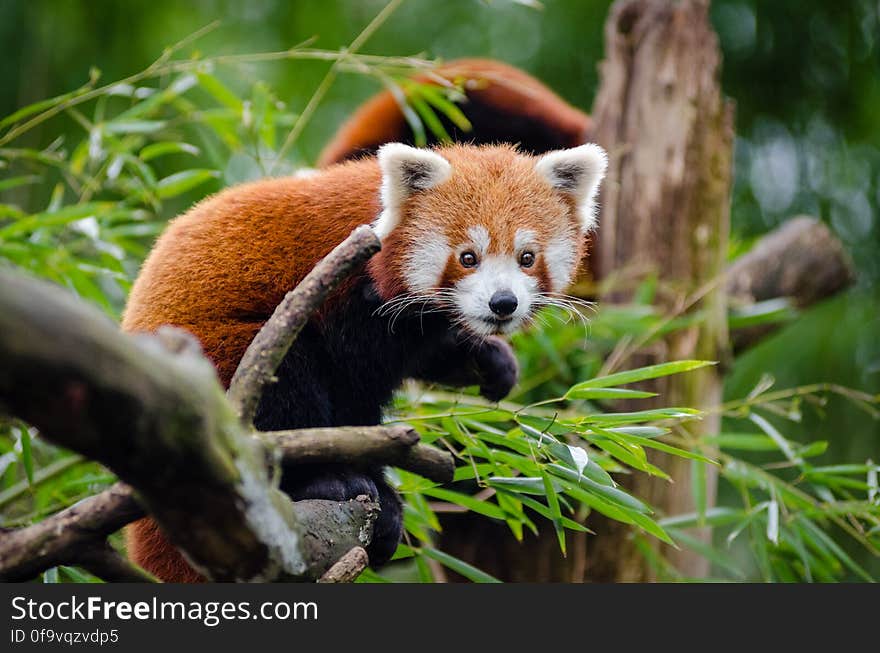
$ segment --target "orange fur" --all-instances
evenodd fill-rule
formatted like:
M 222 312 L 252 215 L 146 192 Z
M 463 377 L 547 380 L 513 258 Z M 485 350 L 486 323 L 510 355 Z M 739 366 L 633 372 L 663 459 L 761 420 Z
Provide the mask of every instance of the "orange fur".
M 560 137 L 562 147 L 573 147 L 586 142 L 592 125 L 590 117 L 566 102 L 545 85 L 525 72 L 501 62 L 487 59 L 462 59 L 452 61 L 428 73 L 416 75 L 414 79 L 421 82 L 438 83 L 438 78 L 462 85 L 468 98 L 491 107 L 500 125 L 512 115 L 543 124 Z M 367 101 L 339 130 L 336 136 L 324 149 L 317 163 L 322 167 L 342 161 L 359 152 L 372 150 L 385 143 L 403 140 L 407 130 L 407 123 L 399 106 L 390 91 L 383 91 Z M 503 140 L 515 144 L 521 139 L 514 126 Z

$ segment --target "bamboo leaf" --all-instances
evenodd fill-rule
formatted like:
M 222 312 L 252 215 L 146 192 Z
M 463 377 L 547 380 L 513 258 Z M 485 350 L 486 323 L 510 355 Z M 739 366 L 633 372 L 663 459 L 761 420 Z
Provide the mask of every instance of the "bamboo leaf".
M 437 140 L 443 143 L 450 143 L 452 139 L 436 114 L 433 110 L 422 98 L 417 95 L 410 95 L 408 98 L 409 103 L 418 113 L 423 123 L 430 130 Z
M 647 398 L 657 396 L 657 393 L 617 388 L 578 388 L 577 386 L 568 391 L 565 396 L 566 399 L 628 399 Z
M 125 121 L 119 121 L 109 122 L 104 125 L 103 130 L 105 134 L 149 134 L 160 130 L 165 127 L 166 121 L 146 120 L 127 120 Z
M 4 128 L 17 122 L 27 117 L 53 107 L 77 96 L 87 91 L 93 84 L 89 83 L 73 91 L 31 104 L 20 109 L 0 120 L 0 129 Z
M 566 546 L 564 529 L 561 524 L 562 516 L 558 497 L 548 474 L 542 471 L 542 478 L 551 518 L 555 529 L 560 549 L 564 556 L 566 555 Z
M 779 506 L 776 500 L 774 499 L 768 503 L 767 510 L 768 515 L 767 520 L 766 531 L 767 539 L 778 546 L 779 542 Z
M 732 523 L 744 517 L 745 513 L 741 510 L 721 506 L 717 506 L 706 510 L 703 516 L 703 524 L 709 526 L 719 526 Z M 700 522 L 700 514 L 693 512 L 660 519 L 657 523 L 665 528 L 670 528 L 682 529 L 696 527 Z
M 528 507 L 547 519 L 552 519 L 551 512 L 547 506 L 527 496 L 513 492 L 506 488 L 498 487 L 499 494 L 504 493 L 514 497 Z M 567 517 L 563 516 L 560 521 L 564 527 L 570 530 L 574 530 L 579 532 L 594 533 L 591 530 Z
M 575 472 L 559 465 L 552 463 L 546 466 L 549 471 L 560 478 L 570 481 L 591 493 L 599 495 L 607 500 L 639 513 L 647 514 L 651 512 L 650 508 L 640 501 L 620 489 L 599 484 L 584 476 L 580 476 Z
M 461 130 L 469 133 L 473 128 L 469 120 L 458 106 L 443 95 L 443 91 L 438 87 L 428 84 L 424 84 L 421 89 L 421 93 L 426 100 Z
M 228 108 L 241 115 L 243 108 L 243 104 L 236 94 L 234 93 L 218 79 L 212 75 L 202 72 L 195 73 L 200 86 L 206 91 L 215 99 Z
M 852 571 L 863 579 L 868 582 L 874 582 L 874 580 L 868 572 L 854 561 L 834 540 L 807 518 L 799 516 L 797 521 L 815 538 L 820 541 L 840 560 Z
M 672 375 L 697 369 L 716 364 L 710 361 L 684 360 L 645 367 L 595 378 L 575 385 L 566 394 L 566 398 L 570 398 L 571 393 L 576 393 L 587 389 L 604 388 Z
M 505 512 L 495 504 L 487 501 L 480 500 L 470 496 L 454 491 L 441 488 L 428 488 L 421 491 L 423 494 L 467 508 L 471 511 L 478 513 L 491 518 L 503 520 L 506 516 Z
M 141 149 L 138 155 L 141 160 L 145 162 L 162 155 L 168 154 L 183 153 L 197 156 L 200 152 L 199 148 L 190 144 L 182 142 L 163 141 L 150 144 Z
M 1 192 L 25 185 L 34 184 L 42 181 L 42 177 L 38 175 L 24 175 L 20 176 L 12 177 L 0 181 L 0 192 Z
M 627 438 L 635 444 L 667 453 L 680 457 L 709 464 L 717 465 L 717 462 L 700 454 L 669 445 L 663 442 L 635 435 L 631 435 Z M 602 431 L 614 431 L 614 429 L 605 429 Z
M 173 174 L 160 180 L 157 184 L 157 194 L 162 199 L 169 199 L 180 195 L 210 180 L 218 178 L 219 174 L 217 171 L 204 169 L 192 169 Z
M 540 495 L 545 495 L 545 489 L 542 477 L 496 477 L 488 478 L 489 485 L 493 487 L 509 489 L 518 492 Z
M 430 547 L 423 547 L 420 552 L 426 556 L 439 562 L 448 568 L 460 574 L 471 581 L 479 583 L 501 583 L 498 579 L 457 558 L 446 553 Z
M 19 426 L 14 428 L 18 434 L 18 439 L 21 449 L 21 459 L 29 485 L 33 486 L 34 482 L 33 461 L 32 455 L 30 431 L 25 427 Z
M 583 475 L 584 470 L 589 463 L 589 457 L 587 453 L 583 448 L 570 445 L 567 446 L 579 475 Z
M 11 238 L 40 228 L 63 225 L 92 215 L 96 215 L 106 211 L 114 206 L 109 202 L 89 202 L 65 207 L 55 212 L 48 212 L 31 215 L 6 226 L 0 229 L 0 239 Z
M 792 447 L 790 442 L 767 420 L 760 415 L 755 413 L 751 413 L 748 418 L 754 423 L 771 438 L 776 445 L 789 461 L 798 464 L 802 464 L 803 460 L 795 452 Z
M 631 412 L 594 414 L 584 418 L 584 424 L 596 424 L 605 427 L 633 423 L 671 419 L 678 419 L 701 416 L 702 412 L 696 409 L 680 407 L 673 407 Z

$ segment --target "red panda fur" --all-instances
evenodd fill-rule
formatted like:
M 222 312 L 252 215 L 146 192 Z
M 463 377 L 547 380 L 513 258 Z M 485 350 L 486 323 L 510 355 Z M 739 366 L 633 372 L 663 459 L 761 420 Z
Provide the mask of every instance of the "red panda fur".
M 380 172 L 375 160 L 345 163 L 314 177 L 268 179 L 233 187 L 203 201 L 170 224 L 149 255 L 130 294 L 121 325 L 127 331 L 152 331 L 166 323 L 190 330 L 198 337 L 206 354 L 215 363 L 221 381 L 227 386 L 247 345 L 283 297 L 294 286 L 357 225 L 372 223 L 379 210 Z

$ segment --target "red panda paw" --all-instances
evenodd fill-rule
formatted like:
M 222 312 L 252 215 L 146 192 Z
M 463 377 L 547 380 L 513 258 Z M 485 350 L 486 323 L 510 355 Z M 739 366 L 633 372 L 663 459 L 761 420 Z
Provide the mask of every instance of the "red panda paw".
M 476 360 L 480 382 L 480 394 L 491 401 L 496 402 L 501 400 L 508 395 L 518 381 L 518 364 L 513 350 L 507 342 L 500 337 L 490 336 L 481 346 L 476 356 Z
M 380 513 L 374 525 L 371 543 L 367 547 L 370 564 L 374 569 L 388 562 L 394 553 L 401 538 L 403 527 L 403 514 L 401 501 L 395 490 L 384 481 L 384 469 L 361 470 L 343 465 L 315 465 L 285 468 L 282 475 L 281 489 L 294 500 L 321 499 L 337 501 L 346 501 L 364 495 L 379 503 Z

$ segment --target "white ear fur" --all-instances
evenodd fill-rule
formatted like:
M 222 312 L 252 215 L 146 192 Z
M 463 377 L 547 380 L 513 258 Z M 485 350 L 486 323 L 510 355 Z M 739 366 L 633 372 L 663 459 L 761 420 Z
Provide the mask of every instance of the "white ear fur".
M 596 196 L 607 167 L 607 155 L 604 149 L 595 144 L 586 144 L 574 148 L 550 152 L 539 159 L 535 166 L 536 171 L 558 190 L 573 195 L 576 201 L 583 231 L 589 231 L 596 225 L 594 210 Z
M 432 188 L 449 178 L 451 171 L 451 166 L 445 158 L 430 150 L 414 148 L 400 143 L 389 143 L 378 149 L 378 161 L 382 173 L 381 196 L 382 211 L 373 224 L 374 231 L 380 239 L 384 239 L 396 227 L 400 220 L 400 207 L 404 200 L 413 193 Z

